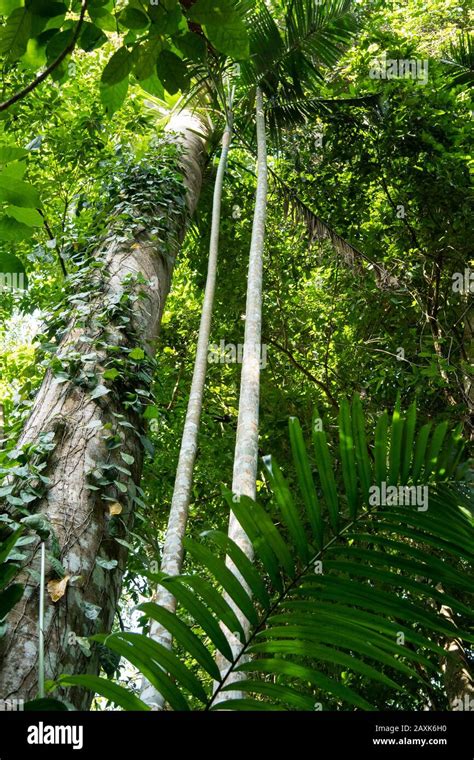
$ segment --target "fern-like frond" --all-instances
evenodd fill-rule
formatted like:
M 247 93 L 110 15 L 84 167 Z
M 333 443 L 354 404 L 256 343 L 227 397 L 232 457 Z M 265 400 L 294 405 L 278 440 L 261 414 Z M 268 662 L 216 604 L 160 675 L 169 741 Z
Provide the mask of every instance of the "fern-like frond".
M 227 502 L 253 544 L 256 560 L 254 565 L 224 533 L 209 531 L 200 542 L 188 541 L 185 547 L 201 571 L 176 577 L 153 576 L 174 594 L 184 615 L 175 615 L 151 602 L 140 606 L 145 616 L 168 628 L 179 650 L 171 653 L 142 634 L 120 633 L 95 638 L 133 663 L 159 690 L 174 710 L 259 709 L 371 709 L 398 705 L 427 693 L 439 676 L 441 660 L 450 656 L 443 644 L 452 637 L 474 644 L 473 614 L 468 602 L 472 596 L 473 524 L 474 498 L 464 478 L 463 445 L 458 430 L 451 434 L 445 423 L 416 428 L 416 410 L 413 404 L 405 415 L 398 402 L 390 420 L 386 412 L 375 422 L 374 435 L 368 433 L 360 399 L 356 396 L 351 405 L 344 399 L 340 405 L 338 441 L 329 436 L 317 411 L 312 424 L 313 456 L 308 452 L 300 422 L 290 419 L 290 442 L 295 467 L 291 482 L 269 456 L 263 461 L 273 498 L 271 514 L 257 502 L 225 492 Z M 239 673 L 238 688 L 245 698 L 220 701 L 220 695 L 237 687 L 228 676 Z M 233 656 L 224 631 L 228 629 L 242 642 L 238 657 Z M 221 675 L 213 659 L 218 652 L 230 662 L 228 673 Z M 59 683 L 87 685 L 87 676 L 64 676 Z M 246 638 L 235 609 L 250 621 L 250 632 Z M 438 613 L 446 605 L 452 609 L 451 620 Z M 101 686 L 95 677 L 89 686 L 103 694 Z M 381 692 L 385 705 L 368 696 Z M 225 562 L 228 556 L 238 572 L 234 574 Z

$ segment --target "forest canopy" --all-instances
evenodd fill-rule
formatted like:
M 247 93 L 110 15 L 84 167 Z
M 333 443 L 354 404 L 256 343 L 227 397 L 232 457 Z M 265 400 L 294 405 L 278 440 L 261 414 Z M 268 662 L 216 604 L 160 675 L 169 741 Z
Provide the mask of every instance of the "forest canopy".
M 0 56 L 3 64 L 0 121 L 0 702 L 50 710 L 459 711 L 474 705 L 472 576 L 474 503 L 470 444 L 474 435 L 472 215 L 472 11 L 465 0 L 145 0 L 0 0 Z

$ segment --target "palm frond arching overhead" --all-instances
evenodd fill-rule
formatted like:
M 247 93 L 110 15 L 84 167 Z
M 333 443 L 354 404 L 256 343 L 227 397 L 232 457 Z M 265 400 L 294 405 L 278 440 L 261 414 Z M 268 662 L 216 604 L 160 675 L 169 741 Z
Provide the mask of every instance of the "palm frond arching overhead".
M 288 7 L 280 27 L 275 20 L 279 16 L 270 11 L 265 2 L 256 3 L 255 12 L 249 16 L 249 25 L 251 56 L 250 61 L 242 63 L 242 73 L 244 84 L 249 85 L 260 83 L 268 97 L 275 96 L 280 88 L 287 96 L 303 96 L 302 81 L 321 80 L 320 66 L 333 66 L 339 57 L 343 45 L 349 42 L 355 30 L 354 18 L 351 12 L 352 0 L 327 0 L 320 5 L 312 0 L 293 0 Z
M 275 183 L 279 185 L 284 194 L 287 209 L 292 211 L 294 219 L 303 222 L 306 226 L 310 242 L 329 240 L 335 250 L 342 258 L 344 264 L 359 271 L 363 271 L 362 264 L 367 264 L 373 272 L 378 286 L 382 288 L 392 288 L 400 286 L 398 280 L 385 268 L 376 262 L 342 237 L 326 222 L 317 215 L 278 174 L 270 168 L 270 173 Z

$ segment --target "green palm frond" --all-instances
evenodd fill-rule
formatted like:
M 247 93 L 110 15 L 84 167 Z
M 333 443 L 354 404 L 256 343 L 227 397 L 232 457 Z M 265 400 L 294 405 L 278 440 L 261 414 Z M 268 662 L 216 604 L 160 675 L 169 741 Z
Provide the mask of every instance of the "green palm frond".
M 391 417 L 382 413 L 369 434 L 360 399 L 356 396 L 351 404 L 341 401 L 338 440 L 331 440 L 317 411 L 312 424 L 314 458 L 309 454 L 299 420 L 292 418 L 289 425 L 294 471 L 291 482 L 270 456 L 263 461 L 273 498 L 270 511 L 257 502 L 225 492 L 226 501 L 254 545 L 255 564 L 221 531 L 208 531 L 199 542 L 188 540 L 185 548 L 201 571 L 177 577 L 153 576 L 176 597 L 182 612 L 178 616 L 151 602 L 139 606 L 143 613 L 169 630 L 178 649 L 172 653 L 140 633 L 118 633 L 93 637 L 130 661 L 154 684 L 174 710 L 234 710 L 339 709 L 387 709 L 428 693 L 439 677 L 441 660 L 450 656 L 443 645 L 453 637 L 474 644 L 473 615 L 468 602 L 472 595 L 473 525 L 474 497 L 467 481 L 460 430 L 449 433 L 445 422 L 416 429 L 416 409 L 413 404 L 405 415 L 398 403 Z M 246 697 L 219 702 L 220 693 L 237 688 L 228 676 L 239 672 L 238 688 Z M 233 657 L 225 632 L 227 628 L 241 640 L 241 652 Z M 101 694 L 110 693 L 110 681 L 93 678 L 88 686 Z M 88 685 L 86 676 L 63 676 L 60 685 Z M 217 652 L 230 662 L 228 673 L 220 675 L 214 660 Z M 250 621 L 250 632 L 246 640 L 236 609 Z M 443 604 L 453 609 L 451 621 L 438 613 Z M 374 703 L 368 696 L 368 683 L 381 695 Z M 123 689 L 123 708 L 130 709 L 130 693 Z M 226 555 L 238 572 L 229 571 Z M 114 690 L 113 700 L 120 705 L 120 696 Z
M 458 37 L 457 40 L 450 45 L 442 62 L 449 67 L 448 73 L 449 79 L 448 87 L 459 86 L 471 87 L 474 86 L 474 35 L 468 32 L 461 32 Z
M 303 82 L 321 81 L 320 66 L 332 67 L 337 62 L 345 45 L 349 43 L 355 31 L 354 17 L 351 12 L 352 0 L 328 0 L 320 5 L 312 0 L 294 0 L 287 7 L 284 18 L 278 24 L 278 12 L 272 12 L 264 2 L 258 3 L 248 20 L 251 52 L 250 60 L 242 64 L 243 81 L 247 86 L 260 83 L 269 97 L 277 96 L 280 92 L 286 97 L 303 96 Z

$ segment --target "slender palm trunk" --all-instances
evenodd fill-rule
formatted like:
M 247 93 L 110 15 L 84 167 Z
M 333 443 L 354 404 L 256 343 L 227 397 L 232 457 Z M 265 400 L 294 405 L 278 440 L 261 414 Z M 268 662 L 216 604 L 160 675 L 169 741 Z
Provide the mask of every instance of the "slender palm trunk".
M 117 498 L 122 508 L 118 523 L 121 531 L 132 523 L 135 494 L 142 470 L 142 447 L 136 431 L 141 431 L 141 418 L 114 393 L 94 398 L 88 389 L 72 380 L 59 384 L 49 370 L 34 401 L 32 412 L 19 441 L 19 447 L 37 443 L 43 433 L 53 433 L 55 446 L 42 473 L 49 478 L 47 490 L 38 507 L 53 527 L 60 548 L 60 560 L 68 576 L 80 576 L 74 585 L 69 585 L 63 597 L 54 603 L 46 596 L 43 630 L 46 650 L 45 677 L 50 680 L 62 673 L 98 672 L 98 653 L 95 649 L 90 657 L 76 639 L 110 629 L 116 612 L 127 551 L 115 539 L 110 526 L 109 502 L 103 500 L 101 492 L 90 489 L 90 473 L 103 462 L 113 463 L 121 457 L 107 445 L 108 431 L 114 430 L 121 439 L 120 452 L 132 456 L 131 475 L 124 484 L 122 475 Z M 89 283 L 88 314 L 74 313 L 57 353 L 58 357 L 75 350 L 80 355 L 89 354 L 92 340 L 96 345 L 113 345 L 123 352 L 124 359 L 135 341 L 128 335 L 139 335 L 148 353 L 153 354 L 172 271 L 169 254 L 176 254 L 185 231 L 186 214 L 174 214 L 167 239 L 156 242 L 146 229 L 136 238 L 129 239 L 111 230 L 98 252 L 104 263 L 102 281 Z M 33 544 L 20 579 L 25 583 L 25 594 L 8 616 L 8 629 L 1 641 L 0 692 L 3 698 L 34 698 L 38 691 L 38 612 L 40 545 L 38 541 Z M 193 212 L 199 196 L 205 139 L 198 135 L 207 127 L 187 111 L 168 125 L 183 150 L 184 186 L 188 211 Z M 138 291 L 147 298 L 136 298 L 130 320 L 131 332 L 126 332 L 114 316 L 113 305 L 119 303 L 124 291 L 124 278 L 128 275 L 138 275 L 138 282 L 131 295 L 138 296 Z M 88 369 L 101 377 L 107 349 L 98 348 L 95 358 L 88 360 Z M 76 707 L 86 710 L 91 696 L 75 688 L 68 696 Z M 112 306 L 107 325 L 99 320 L 108 303 Z M 114 569 L 105 571 L 96 559 L 116 562 Z M 147 227 L 153 228 L 157 221 L 154 215 Z
M 216 280 L 219 240 L 221 206 L 224 178 L 232 133 L 232 117 L 229 113 L 222 141 L 222 149 L 215 182 L 213 201 L 210 243 L 207 277 L 191 388 L 182 438 L 170 512 L 162 555 L 161 571 L 169 575 L 178 575 L 181 571 L 184 551 L 183 544 L 187 524 L 199 430 L 208 357 L 208 351 Z M 156 709 L 162 709 L 164 702 L 162 695 L 148 681 L 144 680 L 141 695 L 142 700 Z M 150 629 L 150 637 L 171 650 L 172 640 L 171 634 L 154 620 Z M 157 590 L 155 601 L 173 613 L 176 608 L 176 600 L 168 590 L 161 586 Z
M 238 417 L 232 488 L 235 499 L 242 495 L 255 499 L 258 458 L 259 404 L 260 390 L 263 258 L 264 248 L 268 177 L 266 134 L 262 90 L 258 86 L 256 97 L 257 155 L 257 185 L 248 274 L 245 330 Z M 228 535 L 242 550 L 249 559 L 253 559 L 253 547 L 247 535 L 231 512 L 229 523 Z M 242 647 L 240 641 L 232 632 L 225 630 L 233 653 L 237 655 Z M 247 620 L 227 596 L 226 601 L 232 606 L 244 630 L 249 631 L 249 624 Z M 219 693 L 216 702 L 241 697 L 241 692 L 229 691 Z M 232 561 L 227 557 L 227 564 L 243 585 L 251 593 Z M 225 674 L 228 669 L 228 662 L 220 655 L 217 660 L 221 674 Z M 239 680 L 238 674 L 233 674 L 226 682 L 230 683 Z

